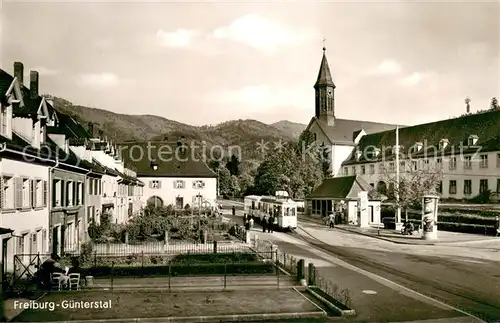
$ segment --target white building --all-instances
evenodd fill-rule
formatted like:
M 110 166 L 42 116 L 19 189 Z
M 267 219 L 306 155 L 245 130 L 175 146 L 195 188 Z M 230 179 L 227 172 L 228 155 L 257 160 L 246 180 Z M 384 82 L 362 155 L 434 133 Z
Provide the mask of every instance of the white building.
M 170 205 L 180 209 L 188 205 L 193 208 L 214 206 L 217 196 L 217 174 L 206 165 L 201 157 L 194 154 L 188 146 L 180 143 L 158 142 L 149 145 L 144 143 L 129 143 L 120 145 L 120 150 L 127 165 L 136 170 L 137 178 L 144 183 L 143 202 L 149 204 L 164 206 Z
M 333 82 L 325 52 L 326 48 L 323 48 L 323 55 L 317 80 L 314 86 L 316 95 L 315 104 L 315 113 L 308 125 L 306 130 L 312 133 L 314 140 L 317 145 L 322 145 L 330 151 L 329 155 L 330 161 L 330 169 L 333 176 L 337 175 L 342 163 L 347 159 L 358 142 L 363 135 L 396 128 L 392 125 L 373 122 L 341 119 L 337 118 L 335 114 L 335 90 L 336 86 Z
M 6 229 L 0 237 L 2 241 L 2 247 L 0 251 L 2 258 L 3 272 L 12 271 L 14 267 L 14 255 L 27 255 L 19 258 L 25 265 L 38 253 L 46 253 L 48 249 L 49 215 L 48 201 L 49 191 L 49 184 L 48 180 L 49 168 L 55 164 L 49 157 L 40 151 L 40 147 L 44 144 L 45 120 L 48 117 L 44 99 L 38 97 L 36 88 L 28 89 L 23 86 L 23 67 L 21 63 L 15 63 L 14 67 L 16 78 L 0 69 L 0 144 L 0 228 Z M 37 73 L 32 71 L 31 78 L 38 77 Z
M 400 173 L 408 175 L 420 170 L 442 173 L 442 180 L 437 189 L 443 200 L 455 200 L 468 201 L 488 190 L 492 193 L 491 199 L 497 200 L 500 193 L 500 110 L 490 110 L 482 113 L 469 114 L 456 118 L 399 129 L 400 161 Z M 363 136 L 360 140 L 352 154 L 343 162 L 341 175 L 345 176 L 358 175 L 380 191 L 390 193 L 392 189 L 388 183 L 396 170 L 395 160 L 396 136 L 396 130 L 392 130 Z

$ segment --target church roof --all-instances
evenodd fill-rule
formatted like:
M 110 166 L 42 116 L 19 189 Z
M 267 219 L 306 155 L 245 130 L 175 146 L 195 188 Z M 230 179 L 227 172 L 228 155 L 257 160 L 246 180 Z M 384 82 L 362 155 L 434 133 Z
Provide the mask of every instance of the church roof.
M 395 129 L 397 125 L 379 123 L 366 121 L 342 119 L 335 119 L 335 124 L 332 126 L 328 126 L 326 122 L 315 117 L 313 117 L 308 128 L 315 121 L 324 133 L 327 138 L 333 143 L 349 145 L 354 145 L 354 133 L 358 134 L 362 129 L 368 134 Z
M 408 156 L 410 153 L 412 157 L 430 157 L 438 153 L 444 155 L 458 154 L 461 150 L 463 154 L 479 152 L 484 152 L 500 150 L 500 110 L 488 110 L 490 111 L 474 114 L 470 114 L 451 119 L 442 120 L 435 122 L 407 127 L 399 128 L 399 138 L 400 152 Z M 391 148 L 396 145 L 396 139 L 395 128 L 386 131 L 368 134 L 361 138 L 357 148 L 362 154 L 358 160 L 354 154 L 342 164 L 345 165 L 367 162 L 375 162 L 382 158 L 390 159 L 395 157 Z M 442 139 L 447 139 L 449 143 L 443 150 L 437 150 L 439 143 Z M 467 141 L 470 136 L 476 136 L 478 140 L 475 145 L 469 147 Z M 379 157 L 375 158 L 369 150 L 376 146 L 380 151 Z M 412 149 L 417 142 L 422 142 L 423 148 L 415 153 Z
M 314 87 L 316 88 L 317 86 L 324 85 L 333 86 L 331 87 L 335 88 L 331 75 L 328 63 L 325 52 L 326 50 L 327 49 L 323 48 L 323 55 L 317 80 Z

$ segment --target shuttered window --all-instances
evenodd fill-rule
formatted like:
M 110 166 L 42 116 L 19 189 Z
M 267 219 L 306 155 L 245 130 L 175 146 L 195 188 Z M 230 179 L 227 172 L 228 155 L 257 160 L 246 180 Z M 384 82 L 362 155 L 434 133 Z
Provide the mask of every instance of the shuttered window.
M 42 197 L 43 203 L 43 207 L 47 207 L 48 197 L 48 183 L 47 181 L 43 181 L 43 199 Z
M 36 181 L 32 179 L 30 179 L 29 182 L 29 202 L 29 206 L 32 208 L 36 207 Z
M 60 185 L 59 183 L 60 191 L 60 197 L 59 195 L 60 206 L 65 206 L 68 204 L 65 204 L 65 193 L 66 195 L 65 188 L 65 182 L 64 180 L 60 180 Z
M 23 182 L 22 178 L 16 178 L 14 179 L 15 199 L 15 208 L 18 209 L 22 208 L 23 202 Z
M 72 182 L 72 205 L 77 205 L 77 184 L 76 182 Z

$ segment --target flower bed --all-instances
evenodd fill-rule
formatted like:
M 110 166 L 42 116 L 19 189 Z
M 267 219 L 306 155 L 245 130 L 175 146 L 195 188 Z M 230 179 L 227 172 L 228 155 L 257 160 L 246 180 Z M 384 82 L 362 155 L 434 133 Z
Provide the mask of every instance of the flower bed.
M 355 311 L 350 308 L 346 305 L 336 299 L 325 292 L 320 288 L 316 286 L 310 286 L 306 289 L 310 294 L 325 304 L 329 309 L 338 314 L 345 316 L 355 315 Z

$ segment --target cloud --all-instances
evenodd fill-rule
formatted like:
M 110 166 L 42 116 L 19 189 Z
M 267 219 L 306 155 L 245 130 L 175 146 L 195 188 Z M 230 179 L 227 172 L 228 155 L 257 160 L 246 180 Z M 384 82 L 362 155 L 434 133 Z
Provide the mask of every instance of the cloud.
M 249 14 L 234 20 L 230 25 L 218 28 L 208 37 L 214 39 L 225 39 L 246 44 L 264 52 L 271 53 L 275 53 L 281 46 L 298 45 L 306 41 L 317 38 L 316 32 L 300 29 L 294 29 L 284 25 L 269 20 L 254 14 Z
M 79 83 L 86 86 L 104 86 L 104 87 L 117 85 L 119 82 L 119 77 L 116 75 L 112 73 L 91 73 L 87 74 L 83 74 L 79 76 Z
M 185 29 L 179 29 L 175 31 L 171 32 L 167 32 L 161 29 L 156 32 L 157 39 L 160 45 L 165 47 L 182 48 L 187 47 L 191 44 L 196 32 Z
M 401 79 L 400 82 L 402 85 L 411 86 L 413 86 L 419 84 L 426 76 L 426 74 L 418 72 L 414 72 L 414 73 Z
M 372 74 L 399 74 L 401 71 L 401 66 L 398 61 L 391 59 L 386 59 L 381 62 L 371 73 Z

